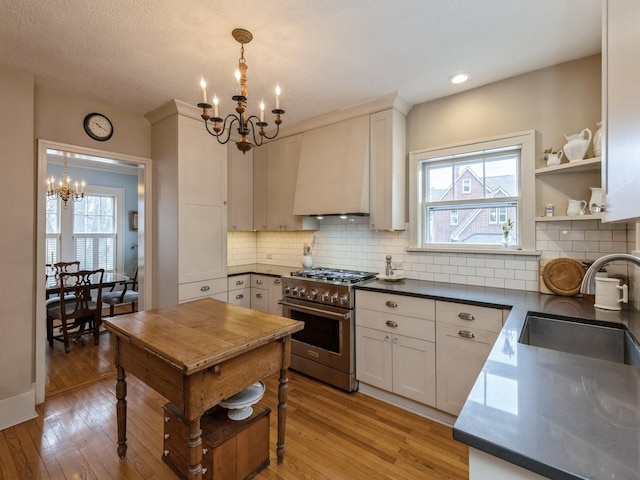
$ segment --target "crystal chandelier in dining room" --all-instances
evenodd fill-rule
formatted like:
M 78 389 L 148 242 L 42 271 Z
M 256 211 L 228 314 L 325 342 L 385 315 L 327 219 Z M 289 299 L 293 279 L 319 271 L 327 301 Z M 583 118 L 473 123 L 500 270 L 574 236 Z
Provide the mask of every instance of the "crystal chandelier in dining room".
M 248 93 L 247 78 L 247 66 L 244 56 L 244 45 L 250 42 L 254 36 L 249 31 L 241 28 L 237 28 L 232 31 L 233 38 L 241 44 L 241 55 L 235 72 L 236 84 L 236 90 L 231 99 L 237 103 L 236 109 L 237 114 L 228 114 L 224 119 L 219 116 L 218 106 L 219 100 L 214 92 L 212 99 L 212 104 L 208 103 L 206 81 L 201 77 L 200 85 L 202 89 L 203 101 L 196 105 L 204 111 L 201 116 L 204 120 L 207 131 L 216 138 L 222 144 L 226 144 L 230 139 L 232 126 L 237 122 L 237 131 L 241 138 L 236 143 L 237 148 L 244 153 L 250 150 L 254 146 L 261 146 L 265 138 L 269 140 L 276 138 L 279 132 L 279 127 L 282 122 L 281 116 L 286 112 L 280 108 L 280 95 L 281 91 L 279 85 L 275 88 L 275 108 L 271 111 L 275 116 L 274 122 L 276 126 L 276 132 L 271 136 L 267 135 L 263 129 L 269 125 L 264 120 L 265 102 L 261 100 L 259 117 L 247 114 L 247 98 Z M 213 118 L 209 113 L 213 107 Z
M 80 182 L 76 181 L 73 184 L 68 174 L 67 165 L 67 155 L 65 152 L 64 157 L 63 177 L 57 181 L 53 176 L 47 179 L 47 197 L 52 200 L 59 197 L 64 203 L 64 207 L 66 210 L 68 200 L 71 199 L 74 201 L 81 201 L 84 197 L 85 181 Z

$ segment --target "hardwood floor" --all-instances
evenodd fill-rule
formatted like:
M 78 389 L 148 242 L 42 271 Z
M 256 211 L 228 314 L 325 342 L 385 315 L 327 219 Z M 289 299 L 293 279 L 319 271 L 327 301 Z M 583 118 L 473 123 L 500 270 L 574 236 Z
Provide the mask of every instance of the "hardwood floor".
M 56 367 L 48 370 L 51 389 L 44 404 L 39 406 L 37 419 L 0 431 L 0 478 L 8 480 L 41 479 L 123 479 L 168 480 L 178 478 L 161 459 L 163 444 L 163 424 L 162 405 L 167 401 L 134 377 L 128 375 L 128 453 L 125 461 L 119 461 L 116 450 L 115 378 L 113 373 L 111 335 L 103 334 L 98 347 L 77 345 L 68 355 L 69 365 L 56 361 Z M 275 456 L 277 388 L 277 377 L 266 379 L 267 391 L 260 404 L 271 407 L 270 465 L 255 478 L 264 480 L 415 479 L 468 479 L 468 448 L 452 439 L 451 429 L 358 393 L 348 394 L 291 371 L 289 383 L 286 449 L 284 465 L 277 465 Z M 70 373 L 72 363 L 80 364 L 79 373 Z M 56 345 L 54 356 L 64 349 Z M 79 360 L 70 360 L 74 350 Z M 73 380 L 79 386 L 72 388 Z M 91 372 L 97 372 L 91 380 Z

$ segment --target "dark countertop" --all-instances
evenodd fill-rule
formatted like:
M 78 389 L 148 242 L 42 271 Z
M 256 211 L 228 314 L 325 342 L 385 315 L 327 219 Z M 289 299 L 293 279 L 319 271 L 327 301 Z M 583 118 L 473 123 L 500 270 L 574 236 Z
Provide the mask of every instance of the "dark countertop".
M 579 298 L 540 294 L 529 292 L 411 280 L 388 282 L 374 280 L 358 286 L 355 290 L 367 290 L 512 309 L 508 318 L 454 426 L 453 437 L 470 446 L 547 477 L 555 479 L 640 479 L 640 368 L 546 349 L 518 343 L 527 312 L 532 312 L 625 324 L 640 339 L 640 315 L 638 311 L 608 312 L 593 308 L 593 304 Z
M 227 268 L 228 276 L 233 276 L 252 273 L 277 277 L 288 275 L 294 271 L 298 270 L 300 268 L 275 265 L 259 264 L 248 264 L 230 267 Z

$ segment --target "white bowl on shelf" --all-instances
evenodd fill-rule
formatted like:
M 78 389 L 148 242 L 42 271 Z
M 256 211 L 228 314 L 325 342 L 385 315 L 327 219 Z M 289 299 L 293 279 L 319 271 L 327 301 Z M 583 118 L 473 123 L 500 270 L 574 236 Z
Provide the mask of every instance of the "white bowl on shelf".
M 266 388 L 263 382 L 259 381 L 244 389 L 231 397 L 220 402 L 220 406 L 229 410 L 227 416 L 232 420 L 239 421 L 249 418 L 253 412 L 252 406 L 261 400 L 264 394 Z

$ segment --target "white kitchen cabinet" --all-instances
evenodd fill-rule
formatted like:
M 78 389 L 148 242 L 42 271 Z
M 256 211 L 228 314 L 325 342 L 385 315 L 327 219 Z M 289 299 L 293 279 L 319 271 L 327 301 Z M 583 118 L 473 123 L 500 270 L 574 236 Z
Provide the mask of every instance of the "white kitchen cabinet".
M 458 415 L 470 392 L 497 338 L 503 323 L 503 310 L 450 302 L 436 301 L 436 358 L 437 408 L 454 415 Z
M 251 274 L 244 274 L 242 275 L 236 275 L 228 277 L 228 302 L 242 307 L 251 308 Z
M 359 381 L 427 405 L 436 406 L 436 383 L 434 301 L 390 294 L 358 291 L 356 303 L 356 377 Z
M 370 115 L 370 200 L 369 204 L 370 212 L 369 220 L 371 229 L 382 230 L 405 230 L 406 204 L 406 118 L 398 109 L 393 108 Z
M 251 308 L 275 315 L 282 315 L 282 306 L 278 303 L 282 296 L 281 278 L 267 275 L 251 274 Z
M 198 118 L 198 109 L 178 101 L 173 101 L 146 115 L 151 124 L 151 146 L 154 169 L 155 224 L 157 229 L 154 235 L 154 246 L 156 253 L 154 263 L 154 307 L 168 306 L 193 298 L 194 288 L 199 285 L 197 298 L 205 297 L 226 298 L 227 257 L 226 244 L 227 216 L 227 150 L 206 132 L 202 120 Z
M 604 221 L 640 220 L 640 202 L 638 202 L 638 185 L 640 185 L 640 135 L 640 97 L 637 93 L 637 79 L 640 74 L 640 64 L 637 60 L 637 46 L 640 42 L 640 11 L 637 2 L 604 0 L 603 45 L 602 51 L 603 63 L 603 164 L 602 184 L 605 200 Z
M 302 135 L 298 134 L 271 142 L 259 148 L 263 150 L 258 155 L 254 154 L 254 226 L 256 230 L 278 231 L 317 230 L 319 224 L 315 218 L 293 215 L 293 207 Z
M 536 221 L 590 220 L 600 219 L 602 214 L 591 214 L 587 206 L 584 215 L 570 216 L 566 215 L 569 198 L 589 201 L 591 194 L 589 187 L 599 187 L 601 183 L 601 157 L 595 157 L 578 161 L 552 166 L 543 166 L 540 162 L 540 167 L 535 169 L 536 185 Z M 546 204 L 552 204 L 556 207 L 554 217 L 545 217 L 545 208 Z
M 228 153 L 228 231 L 249 231 L 253 230 L 253 206 L 254 202 L 253 197 L 253 179 L 254 175 L 253 168 L 253 157 L 256 147 L 244 154 L 236 148 L 235 143 L 229 142 L 227 147 Z

